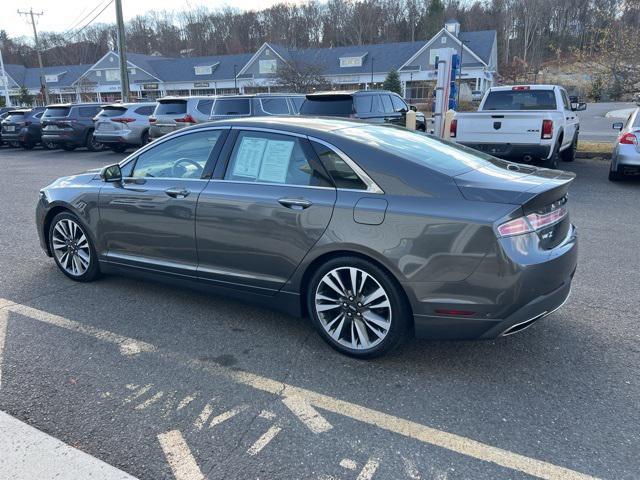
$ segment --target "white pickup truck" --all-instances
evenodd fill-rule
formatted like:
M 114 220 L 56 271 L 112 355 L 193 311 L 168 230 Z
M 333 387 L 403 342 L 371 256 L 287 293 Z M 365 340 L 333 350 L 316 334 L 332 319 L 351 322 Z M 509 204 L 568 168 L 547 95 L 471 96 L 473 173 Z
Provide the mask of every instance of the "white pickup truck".
M 477 112 L 456 113 L 450 125 L 450 138 L 458 143 L 507 160 L 530 163 L 539 160 L 546 168 L 557 168 L 559 158 L 565 161 L 574 161 L 579 131 L 579 120 L 575 112 L 586 109 L 586 103 L 572 103 L 565 89 L 555 85 L 523 85 L 521 86 L 506 86 L 490 88 L 484 95 Z

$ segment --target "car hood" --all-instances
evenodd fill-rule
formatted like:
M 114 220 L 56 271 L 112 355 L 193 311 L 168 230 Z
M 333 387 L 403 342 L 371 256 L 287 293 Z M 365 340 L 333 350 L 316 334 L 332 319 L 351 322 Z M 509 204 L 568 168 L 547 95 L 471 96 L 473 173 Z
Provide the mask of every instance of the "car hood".
M 574 173 L 506 162 L 493 164 L 488 163 L 480 167 L 452 177 L 466 200 L 519 205 L 523 206 L 527 210 L 534 211 L 565 196 L 569 186 L 575 177 Z

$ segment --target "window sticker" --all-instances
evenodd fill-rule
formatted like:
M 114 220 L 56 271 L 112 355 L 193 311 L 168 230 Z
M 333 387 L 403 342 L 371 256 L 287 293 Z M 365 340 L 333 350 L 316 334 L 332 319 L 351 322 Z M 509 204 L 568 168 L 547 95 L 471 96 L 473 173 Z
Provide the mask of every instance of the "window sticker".
M 232 175 L 234 176 L 247 177 L 255 180 L 258 175 L 267 143 L 267 139 L 261 138 L 244 137 L 238 150 L 235 160 Z
M 289 166 L 294 145 L 294 141 L 287 141 L 269 140 L 265 149 L 258 178 L 259 181 L 275 183 L 286 183 Z

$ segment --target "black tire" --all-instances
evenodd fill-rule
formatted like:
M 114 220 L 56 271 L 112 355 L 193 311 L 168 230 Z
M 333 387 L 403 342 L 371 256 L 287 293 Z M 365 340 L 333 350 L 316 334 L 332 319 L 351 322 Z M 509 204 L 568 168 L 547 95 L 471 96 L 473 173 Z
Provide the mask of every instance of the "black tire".
M 577 145 L 578 139 L 576 134 L 569 148 L 565 149 L 560 155 L 563 162 L 572 162 L 574 161 L 576 157 Z
M 54 150 L 58 148 L 57 144 L 53 142 L 49 141 L 43 141 L 42 143 L 42 147 L 47 150 Z
M 612 182 L 616 182 L 620 181 L 624 179 L 624 174 L 619 172 L 617 171 L 619 170 L 612 170 L 610 169 L 608 176 L 608 180 Z
M 359 257 L 338 257 L 328 261 L 313 273 L 307 285 L 307 307 L 312 323 L 323 339 L 334 349 L 346 355 L 363 359 L 381 356 L 399 345 L 407 337 L 412 318 L 411 311 L 405 296 L 397 282 L 385 271 L 373 263 Z M 337 323 L 333 320 L 329 321 L 326 316 L 323 321 L 316 307 L 316 301 L 326 301 L 322 289 L 327 287 L 326 283 L 321 284 L 326 275 L 338 269 L 344 280 L 347 295 L 352 292 L 349 288 L 349 275 L 345 276 L 348 268 L 354 268 L 366 273 L 370 277 L 360 287 L 360 294 L 347 298 L 335 300 L 337 306 L 328 311 L 335 310 L 335 315 L 345 318 Z M 371 288 L 376 289 L 376 285 L 382 288 L 390 306 L 382 309 L 373 308 L 375 312 L 358 302 L 364 301 Z M 351 332 L 357 329 L 356 320 L 362 328 L 365 324 L 367 343 L 374 337 L 372 348 L 353 348 L 345 345 L 347 339 L 342 337 L 343 333 L 354 341 Z M 388 322 L 389 327 L 383 337 L 373 330 L 369 321 L 363 322 L 366 316 L 371 313 L 390 316 Z M 331 326 L 336 325 L 333 334 L 338 336 L 337 340 L 325 329 L 325 325 Z M 360 283 L 364 277 L 360 272 L 356 277 L 356 283 Z M 338 297 L 337 292 L 331 290 L 332 294 Z M 338 333 L 339 323 L 343 323 Z M 378 300 L 369 302 L 374 304 Z M 350 328 L 353 322 L 354 329 Z M 316 300 L 318 294 L 322 295 Z
M 73 151 L 77 148 L 75 145 L 67 144 L 63 144 L 62 147 L 63 150 L 68 151 Z
M 542 163 L 543 167 L 551 169 L 558 169 L 559 161 L 559 144 L 557 144 L 554 148 L 552 155 Z
M 35 147 L 35 143 L 27 141 L 28 142 L 25 142 L 21 143 L 22 148 L 26 150 L 31 150 Z
M 21 146 L 19 141 L 9 141 L 8 143 L 10 147 L 15 148 L 19 148 Z
M 87 230 L 83 223 L 79 220 L 77 216 L 69 212 L 63 212 L 56 215 L 52 220 L 50 224 L 48 235 L 49 248 L 53 255 L 54 260 L 61 272 L 71 279 L 80 282 L 89 282 L 94 280 L 100 276 L 100 272 L 97 255 L 92 241 L 90 235 L 88 235 Z M 89 252 L 89 264 L 87 269 L 81 275 L 74 275 L 63 266 L 54 249 L 54 231 L 59 222 L 69 220 L 75 223 L 86 238 Z
M 149 136 L 149 132 L 148 131 L 144 131 L 142 134 L 141 139 L 141 146 L 144 146 L 150 142 Z
M 127 149 L 128 148 L 127 145 L 115 145 L 110 147 L 111 150 L 116 153 L 124 153 Z
M 87 133 L 87 137 L 85 141 L 85 145 L 88 150 L 92 152 L 96 152 L 101 150 L 104 148 L 103 144 L 97 141 L 93 134 L 94 132 L 95 131 L 91 130 Z

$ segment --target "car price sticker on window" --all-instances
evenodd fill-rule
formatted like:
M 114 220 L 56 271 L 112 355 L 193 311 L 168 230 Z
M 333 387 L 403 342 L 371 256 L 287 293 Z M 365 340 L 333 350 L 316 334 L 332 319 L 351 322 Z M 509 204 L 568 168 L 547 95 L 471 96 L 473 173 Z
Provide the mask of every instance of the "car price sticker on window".
M 258 177 L 260 181 L 275 183 L 285 183 L 286 179 L 292 152 L 295 143 L 291 141 L 283 141 L 269 140 L 263 156 L 262 163 Z
M 261 138 L 243 137 L 235 159 L 233 171 L 233 176 L 246 177 L 256 179 L 258 175 L 267 143 L 267 139 Z

